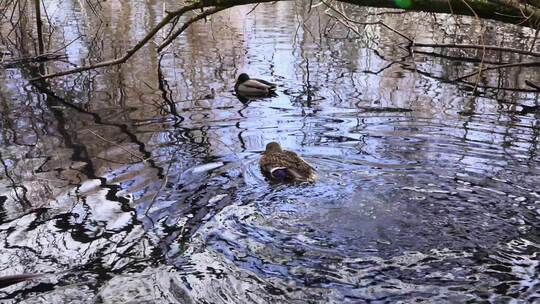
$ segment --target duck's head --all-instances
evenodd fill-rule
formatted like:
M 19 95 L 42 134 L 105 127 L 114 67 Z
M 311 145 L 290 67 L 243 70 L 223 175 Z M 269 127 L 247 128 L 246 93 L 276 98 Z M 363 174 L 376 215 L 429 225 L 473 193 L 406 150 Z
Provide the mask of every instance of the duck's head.
M 238 78 L 237 83 L 242 83 L 250 79 L 249 75 L 245 73 L 241 73 L 243 74 L 240 74 Z
M 279 143 L 275 142 L 271 142 L 266 145 L 266 149 L 265 153 L 272 153 L 281 152 L 283 151 Z

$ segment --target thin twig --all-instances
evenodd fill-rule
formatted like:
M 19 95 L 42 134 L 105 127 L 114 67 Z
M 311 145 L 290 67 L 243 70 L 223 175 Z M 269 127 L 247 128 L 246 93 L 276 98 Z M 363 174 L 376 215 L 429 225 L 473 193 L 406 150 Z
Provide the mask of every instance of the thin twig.
M 516 63 L 504 64 L 480 69 L 474 72 L 458 78 L 453 81 L 459 81 L 485 71 L 499 69 L 511 67 L 526 66 L 540 66 L 540 61 L 534 61 L 530 62 L 524 62 Z
M 198 15 L 185 22 L 181 27 L 169 35 L 167 39 L 160 44 L 157 48 L 157 51 L 160 52 L 164 49 L 171 43 L 183 32 L 193 23 L 199 20 L 203 19 L 208 16 L 229 8 L 229 6 L 225 6 L 221 7 L 215 7 L 211 9 L 204 11 Z
M 72 74 L 89 70 L 113 65 L 117 65 L 125 62 L 137 52 L 141 48 L 149 41 L 153 38 L 156 33 L 160 30 L 174 18 L 183 14 L 191 10 L 199 8 L 204 4 L 198 2 L 169 13 L 155 26 L 147 33 L 145 37 L 139 40 L 137 44 L 128 50 L 126 52 L 122 57 L 116 58 L 112 60 L 105 61 L 98 63 L 56 73 L 48 74 L 33 79 L 30 81 L 41 80 L 56 77 Z
M 8 61 L 4 61 L 1 63 L 5 66 L 17 64 L 23 62 L 41 62 L 55 60 L 60 60 L 65 59 L 68 57 L 65 55 L 57 55 L 55 54 L 66 48 L 77 40 L 83 36 L 78 36 L 78 37 L 74 39 L 67 44 L 51 52 L 45 53 L 39 55 L 33 56 L 14 59 Z
M 502 47 L 490 45 L 485 45 L 463 44 L 442 44 L 416 43 L 412 46 L 417 47 L 421 47 L 444 48 L 449 48 L 472 49 L 480 49 L 493 50 L 510 52 L 522 54 L 536 57 L 540 57 L 540 53 L 529 51 L 514 48 Z
M 476 92 L 478 85 L 480 81 L 482 71 L 484 64 L 485 56 L 486 52 L 484 40 L 485 29 L 479 16 L 476 12 L 469 4 L 466 0 L 461 0 L 468 8 L 473 14 L 478 22 L 481 28 L 480 40 L 482 47 L 482 54 L 477 75 L 475 82 L 475 87 L 474 85 L 473 93 Z
M 53 53 L 57 53 L 63 50 L 76 41 L 82 37 L 82 35 L 79 35 L 79 36 L 75 38 L 68 43 L 61 47 L 49 53 L 55 54 Z
M 15 66 L 15 65 L 23 63 L 39 62 L 54 61 L 62 61 L 62 60 L 67 58 L 67 56 L 65 55 L 54 54 L 50 53 L 46 53 L 41 55 L 21 58 L 10 60 L 3 60 L 0 62 L 0 66 L 7 67 Z
M 261 3 L 257 3 L 246 15 L 246 16 L 253 12 L 260 4 Z
M 323 0 L 320 0 L 323 4 L 337 13 L 347 21 L 353 23 L 361 25 L 380 25 L 386 28 L 404 38 L 410 42 L 413 42 L 413 40 L 407 36 L 393 28 L 387 25 L 383 22 L 379 20 L 380 21 L 370 22 L 362 22 L 354 20 L 350 18 L 340 11 L 331 5 L 327 3 Z M 347 27 L 352 29 L 355 33 L 359 34 L 358 30 L 354 29 L 353 29 L 349 26 L 345 25 L 344 22 L 339 20 L 339 18 L 336 18 L 339 22 L 343 24 Z
M 168 167 L 164 178 L 160 186 L 153 196 L 148 207 L 145 212 L 145 216 L 147 216 L 148 213 L 153 206 L 157 197 L 168 181 L 168 173 L 171 166 L 173 162 L 171 160 Z
M 142 157 L 125 148 L 117 143 L 116 143 L 105 138 L 93 131 L 89 129 L 85 129 L 97 137 L 103 140 L 104 141 L 114 145 L 118 147 L 124 151 L 135 157 L 139 159 L 143 162 L 147 161 Z
M 525 83 L 529 86 L 534 88 L 540 91 L 540 84 L 533 83 L 532 81 L 526 80 L 525 79 Z

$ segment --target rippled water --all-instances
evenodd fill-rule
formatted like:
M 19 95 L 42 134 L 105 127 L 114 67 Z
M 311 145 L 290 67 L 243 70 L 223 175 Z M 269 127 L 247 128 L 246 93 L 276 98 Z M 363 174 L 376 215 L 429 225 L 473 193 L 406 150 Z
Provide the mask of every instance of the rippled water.
M 159 57 L 150 46 L 124 65 L 56 79 L 46 85 L 27 82 L 39 72 L 35 65 L 21 64 L 0 67 L 1 139 L 0 212 L 1 274 L 50 273 L 44 278 L 0 289 L 0 300 L 7 303 L 97 302 L 114 303 L 307 303 L 466 303 L 532 303 L 540 300 L 540 207 L 539 104 L 538 95 L 524 85 L 524 80 L 540 81 L 540 74 L 535 67 L 486 72 L 473 94 L 474 77 L 469 84 L 448 82 L 476 69 L 480 52 L 420 49 L 412 56 L 398 36 L 378 26 L 363 27 L 361 39 L 335 23 L 321 9 L 310 12 L 298 1 L 257 6 L 250 14 L 251 6 L 234 8 L 193 26 Z M 163 3 L 156 1 L 106 1 L 96 12 L 77 1 L 47 1 L 46 5 L 55 28 L 51 33 L 51 50 L 75 39 L 65 50 L 68 59 L 47 64 L 49 71 L 110 58 L 126 49 L 163 15 Z M 384 22 L 422 41 L 468 42 L 480 33 L 473 19 L 415 13 L 380 15 Z M 259 172 L 258 159 L 266 143 L 274 140 L 299 153 L 317 168 L 319 181 L 306 185 L 270 185 Z M 278 97 L 240 102 L 232 90 L 236 76 L 243 71 L 278 83 Z M 534 32 L 487 21 L 486 42 L 522 48 L 533 43 Z M 487 52 L 485 62 L 510 62 L 523 56 Z M 9 59 L 34 52 L 32 47 L 15 49 L 6 44 L 0 47 Z M 356 17 L 387 10 L 355 9 Z M 2 33 L 7 36 L 10 25 L 3 19 Z M 471 60 L 463 63 L 454 58 L 467 55 Z

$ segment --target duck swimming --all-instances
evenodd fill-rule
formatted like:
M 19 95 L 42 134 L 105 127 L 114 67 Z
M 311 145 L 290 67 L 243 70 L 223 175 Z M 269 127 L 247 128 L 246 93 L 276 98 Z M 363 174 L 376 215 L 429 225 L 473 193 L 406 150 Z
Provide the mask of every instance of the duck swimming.
M 262 173 L 269 179 L 273 181 L 298 182 L 313 182 L 317 178 L 315 169 L 299 156 L 295 152 L 284 150 L 281 147 L 278 142 L 271 142 L 266 145 L 266 149 L 261 158 L 259 163 Z
M 235 92 L 243 97 L 262 97 L 271 96 L 275 94 L 276 84 L 260 79 L 250 78 L 247 73 L 241 73 L 238 78 L 235 85 Z

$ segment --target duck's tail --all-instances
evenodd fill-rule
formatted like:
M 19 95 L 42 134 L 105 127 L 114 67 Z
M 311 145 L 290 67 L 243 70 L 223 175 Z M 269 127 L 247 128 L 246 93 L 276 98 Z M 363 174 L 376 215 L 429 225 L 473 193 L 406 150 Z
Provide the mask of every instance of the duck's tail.
M 289 170 L 285 167 L 275 167 L 270 170 L 270 174 L 273 178 L 281 180 L 292 179 L 292 177 Z
M 282 181 L 305 182 L 310 182 L 308 183 L 314 182 L 317 177 L 315 173 L 310 173 L 309 176 L 305 176 L 293 169 L 284 167 L 276 167 L 270 170 L 270 174 L 273 179 Z
M 277 85 L 274 83 L 272 83 L 262 79 L 252 79 L 257 81 L 269 87 L 268 89 L 270 90 L 274 90 L 274 92 L 277 88 Z

